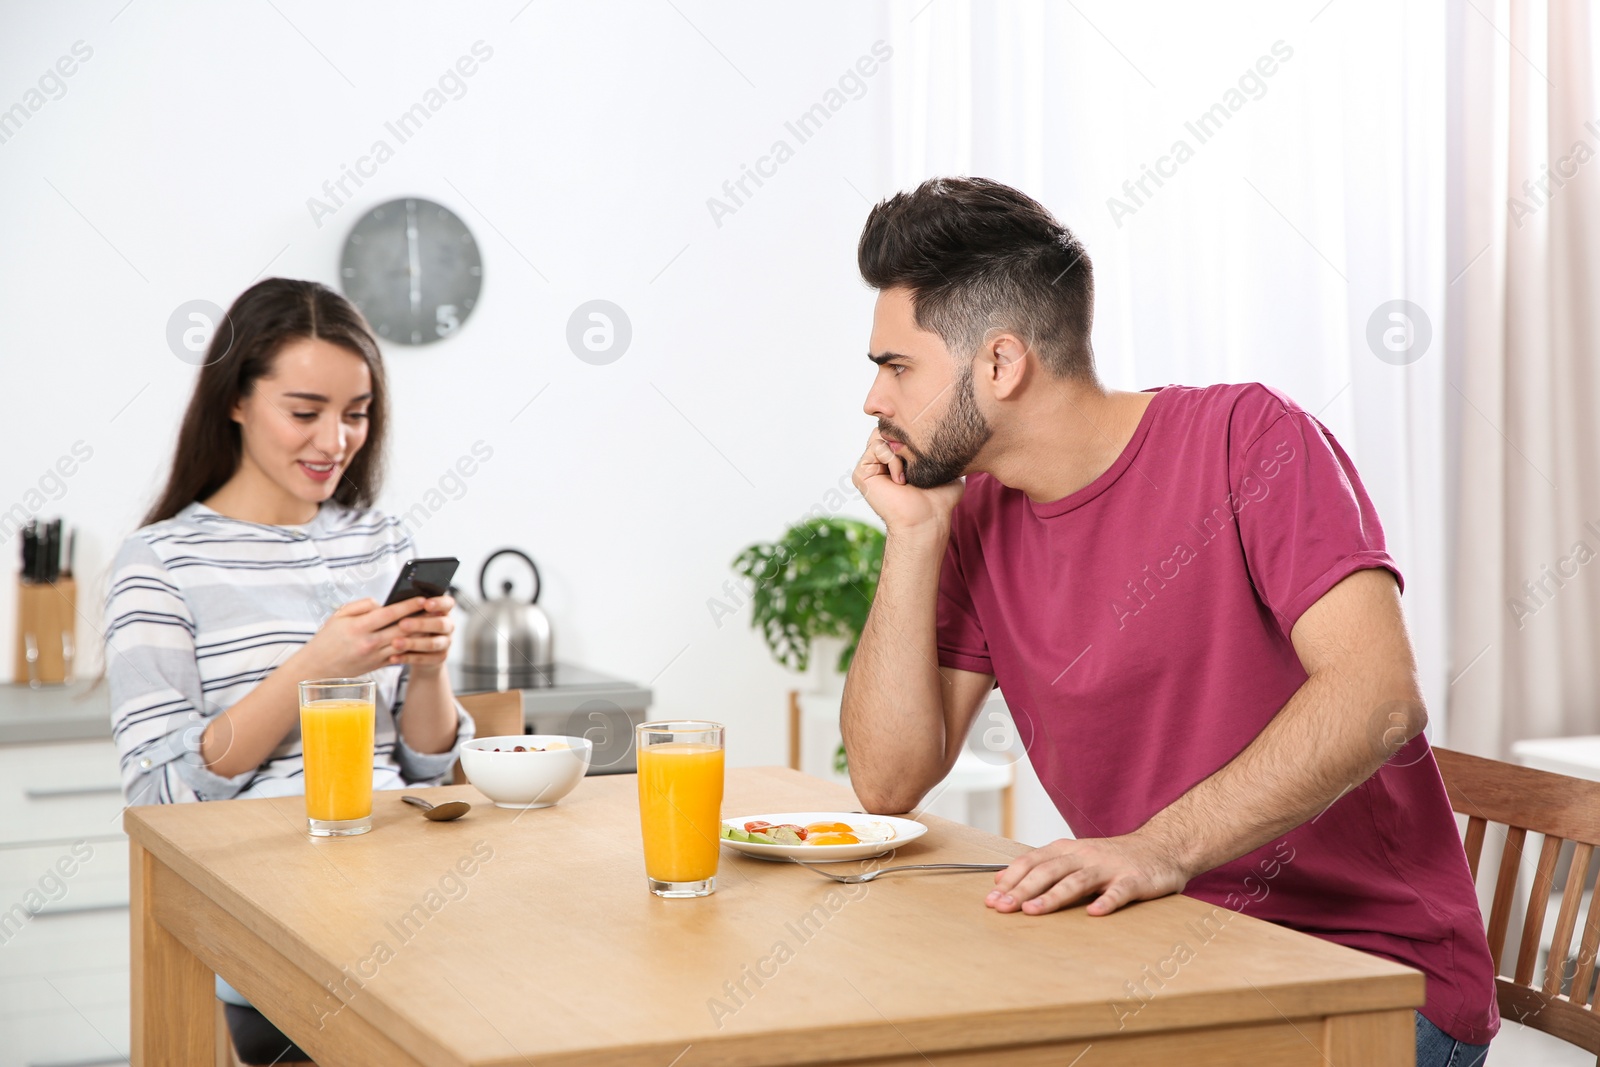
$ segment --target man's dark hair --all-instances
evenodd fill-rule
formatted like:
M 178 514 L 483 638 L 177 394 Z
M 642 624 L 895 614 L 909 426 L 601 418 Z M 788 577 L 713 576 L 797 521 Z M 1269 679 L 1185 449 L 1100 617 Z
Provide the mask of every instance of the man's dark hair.
M 976 351 L 993 328 L 1015 331 L 1056 377 L 1095 378 L 1090 336 L 1093 316 L 1093 274 L 1091 261 L 1082 243 L 1038 202 L 1007 185 L 983 178 L 931 178 L 910 192 L 901 192 L 875 205 L 868 217 L 858 245 L 858 266 L 865 281 L 878 290 L 901 287 L 911 290 L 916 325 L 938 334 L 954 356 L 965 357 Z

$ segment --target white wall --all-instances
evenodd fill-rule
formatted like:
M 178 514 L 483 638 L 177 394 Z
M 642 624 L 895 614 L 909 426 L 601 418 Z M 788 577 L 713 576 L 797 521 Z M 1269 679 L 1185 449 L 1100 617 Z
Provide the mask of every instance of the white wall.
M 729 560 L 749 541 L 775 537 L 848 471 L 872 423 L 861 413 L 872 296 L 854 272 L 854 243 L 871 198 L 883 195 L 886 82 L 877 76 L 719 228 L 705 205 L 886 33 L 878 9 L 841 3 L 733 19 L 702 5 L 566 6 L 477 5 L 443 19 L 438 5 L 389 4 L 356 10 L 301 3 L 210 5 L 147 2 L 7 7 L 0 35 L 0 108 L 9 106 L 80 39 L 94 53 L 0 150 L 0 365 L 6 399 L 0 509 L 15 503 L 80 438 L 94 454 L 45 510 L 84 528 L 78 564 L 89 590 L 80 641 L 98 626 L 105 563 L 151 501 L 196 372 L 166 347 L 168 314 L 194 297 L 226 305 L 262 271 L 334 283 L 343 235 L 367 207 L 398 195 L 421 194 L 452 206 L 476 233 L 486 266 L 482 303 L 457 338 L 421 349 L 387 346 L 395 430 L 386 506 L 408 508 L 479 438 L 495 455 L 419 532 L 425 551 L 462 557 L 465 573 L 500 545 L 525 547 L 543 566 L 560 656 L 654 684 L 660 712 L 727 720 L 734 763 L 782 762 L 785 675 L 739 614 L 715 626 L 705 604 L 731 575 Z M 493 58 L 320 229 L 305 204 L 480 39 Z M 615 364 L 592 367 L 567 350 L 565 324 L 577 304 L 598 296 L 620 303 L 633 322 L 632 348 Z M 10 672 L 14 588 L 0 582 L 0 645 Z
M 94 578 L 151 498 L 194 374 L 165 345 L 169 313 L 197 296 L 225 305 L 263 271 L 333 281 L 342 236 L 366 207 L 401 194 L 425 195 L 451 205 L 477 233 L 487 272 L 481 305 L 460 336 L 436 347 L 387 350 L 397 418 L 388 506 L 408 508 L 479 438 L 496 455 L 421 531 L 422 548 L 476 563 L 498 546 L 521 545 L 542 563 L 561 656 L 655 684 L 659 711 L 727 720 L 735 763 L 782 761 L 785 676 L 739 614 L 716 627 L 708 610 L 742 545 L 774 536 L 839 483 L 872 424 L 861 412 L 872 295 L 855 276 L 854 244 L 870 201 L 931 174 L 973 171 L 1016 183 L 1040 197 L 1087 240 L 1100 280 L 1095 344 L 1114 387 L 1256 379 L 1282 387 L 1330 424 L 1356 460 L 1410 580 L 1406 598 L 1436 723 L 1445 702 L 1442 468 L 1442 21 L 1437 6 L 1393 8 L 1376 1 L 1134 10 L 1112 3 L 978 5 L 952 0 L 743 8 L 682 0 L 603 5 L 455 5 L 448 19 L 423 3 L 327 8 L 295 0 L 239 5 L 110 0 L 90 7 L 0 5 L 0 110 L 81 39 L 94 54 L 0 151 L 0 367 L 7 401 L 0 509 L 11 505 L 79 438 L 96 451 L 49 508 L 86 528 L 80 568 Z M 1107 203 L 1281 38 L 1296 54 L 1155 201 L 1118 225 Z M 494 55 L 349 203 L 319 227 L 305 205 L 480 39 Z M 705 202 L 757 158 L 881 39 L 896 55 L 719 228 Z M 1378 302 L 1402 295 L 1435 312 L 1433 353 L 1407 368 L 1380 363 L 1365 345 L 1366 318 Z M 633 320 L 633 347 L 603 368 L 576 360 L 563 339 L 569 313 L 593 297 L 618 302 Z M 1024 839 L 1045 840 L 1060 821 L 1031 783 L 1019 813 Z M 0 582 L 0 650 L 12 642 L 11 587 Z

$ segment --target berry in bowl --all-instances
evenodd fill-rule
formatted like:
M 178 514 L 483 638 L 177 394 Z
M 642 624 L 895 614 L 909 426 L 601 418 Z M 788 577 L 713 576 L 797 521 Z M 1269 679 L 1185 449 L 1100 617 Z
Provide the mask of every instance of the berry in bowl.
M 592 743 L 588 738 L 536 734 L 478 738 L 463 744 L 460 755 L 463 770 L 470 783 L 499 807 L 523 809 L 549 807 L 572 791 L 587 772 L 592 754 Z

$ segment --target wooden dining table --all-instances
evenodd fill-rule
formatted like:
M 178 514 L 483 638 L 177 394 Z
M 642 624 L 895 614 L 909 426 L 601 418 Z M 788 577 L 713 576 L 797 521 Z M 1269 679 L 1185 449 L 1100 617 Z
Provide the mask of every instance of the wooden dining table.
M 218 1063 L 213 973 L 221 975 L 324 1067 L 591 1065 L 595 1067 L 729 1067 L 774 1064 L 1082 1065 L 1180 1063 L 1188 1067 L 1382 1067 L 1413 1063 L 1413 1009 L 1423 1001 L 1423 975 L 1410 968 L 1179 895 L 1137 904 L 1100 918 L 1079 907 L 1036 918 L 986 908 L 991 873 L 902 872 L 846 887 L 796 864 L 767 862 L 723 850 L 715 894 L 699 899 L 659 899 L 646 891 L 634 775 L 591 776 L 555 806 L 531 811 L 496 808 L 470 785 L 411 791 L 431 800 L 468 799 L 474 808 L 458 822 L 427 822 L 395 792 L 377 793 L 371 833 L 339 840 L 307 836 L 302 797 L 129 808 L 124 818 L 132 855 L 132 1063 L 149 1067 L 196 1067 Z M 729 770 L 724 815 L 859 808 L 848 789 L 780 767 Z M 927 815 L 928 833 L 876 863 L 1008 862 L 1027 846 Z

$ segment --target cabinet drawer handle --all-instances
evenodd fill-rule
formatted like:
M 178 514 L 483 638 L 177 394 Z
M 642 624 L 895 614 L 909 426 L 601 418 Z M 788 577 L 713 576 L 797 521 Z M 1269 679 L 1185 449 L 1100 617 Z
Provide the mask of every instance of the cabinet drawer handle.
M 33 914 L 34 920 L 110 911 L 126 911 L 130 904 L 126 901 L 111 903 L 77 905 L 55 908 L 46 908 Z
M 89 786 L 29 788 L 24 790 L 24 797 L 30 800 L 39 800 L 101 795 L 121 795 L 122 789 L 120 784 Z

